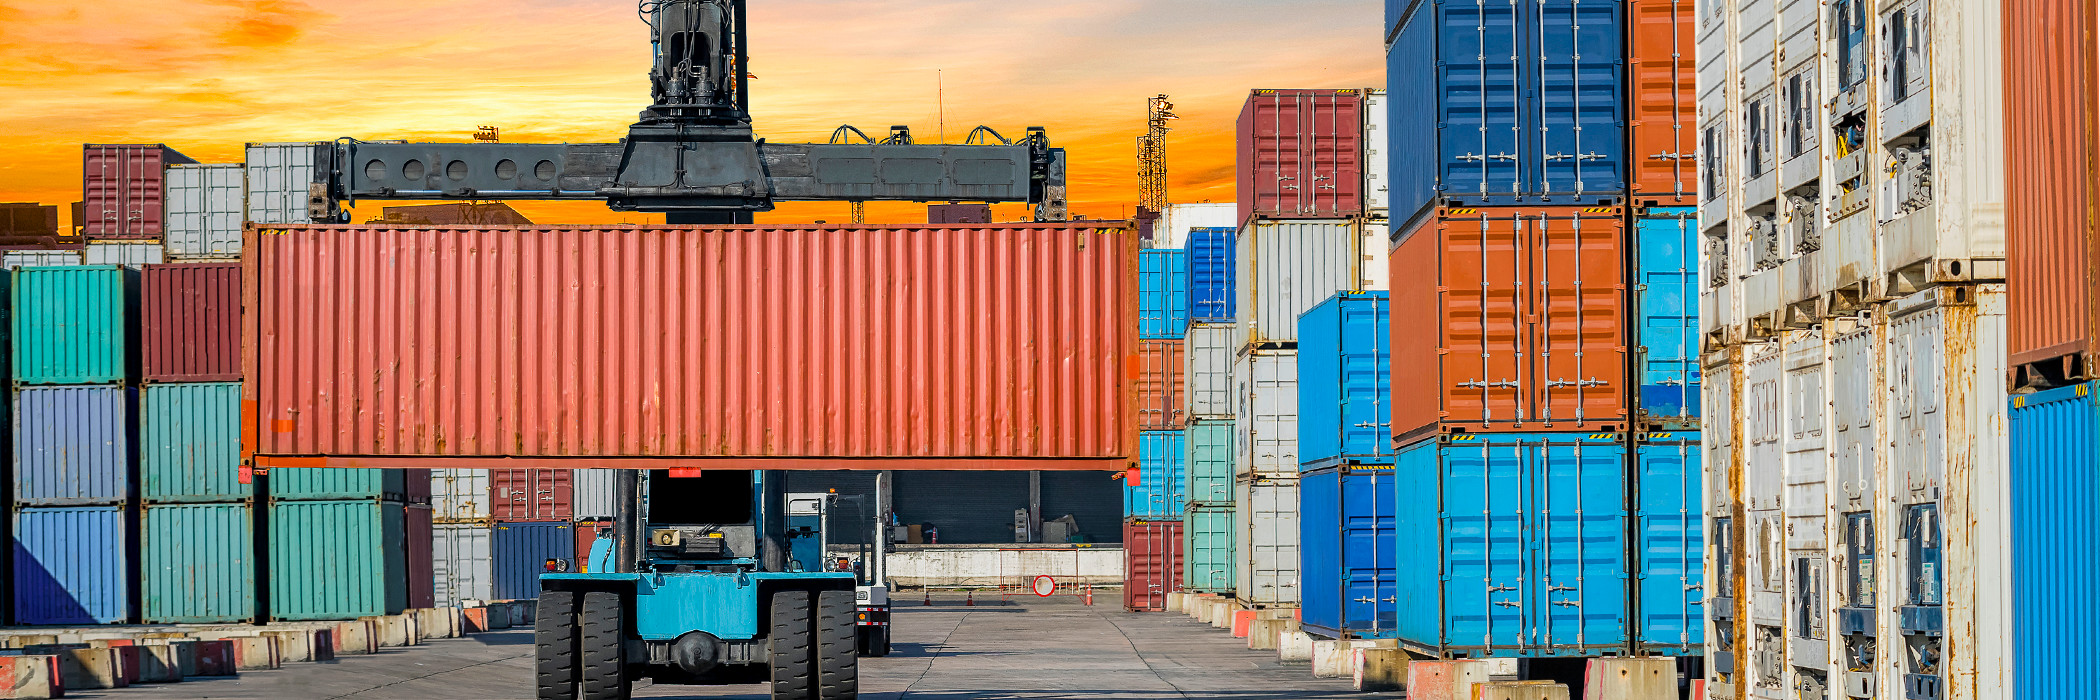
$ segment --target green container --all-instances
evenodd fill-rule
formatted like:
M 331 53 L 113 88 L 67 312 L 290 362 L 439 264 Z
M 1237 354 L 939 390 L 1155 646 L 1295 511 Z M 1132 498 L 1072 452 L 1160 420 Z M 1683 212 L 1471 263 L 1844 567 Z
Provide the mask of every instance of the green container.
M 136 273 L 119 266 L 22 267 L 13 271 L 11 297 L 13 370 L 15 383 L 29 385 L 104 384 L 123 383 L 135 378 L 138 365 L 133 330 L 137 325 Z
M 1220 506 L 1191 503 L 1184 514 L 1184 545 L 1182 589 L 1202 593 L 1233 593 L 1236 581 L 1235 530 L 1235 510 L 1229 505 Z
M 144 622 L 157 624 L 246 622 L 255 616 L 257 601 L 256 595 L 252 505 L 245 503 L 147 505 L 142 511 L 142 588 Z
M 410 470 L 365 468 L 274 468 L 269 470 L 268 483 L 270 498 L 278 500 L 403 500 L 406 482 L 405 475 Z
M 1217 420 L 1190 420 L 1186 429 L 1187 501 L 1194 504 L 1230 505 L 1234 498 L 1234 444 L 1235 426 L 1231 419 Z
M 269 515 L 269 617 L 275 620 L 330 620 L 399 613 L 407 607 L 407 549 L 403 504 L 376 500 L 349 501 L 297 501 L 272 503 Z
M 151 503 L 218 502 L 242 501 L 252 498 L 252 487 L 239 481 L 241 383 L 154 384 L 141 389 L 143 499 Z

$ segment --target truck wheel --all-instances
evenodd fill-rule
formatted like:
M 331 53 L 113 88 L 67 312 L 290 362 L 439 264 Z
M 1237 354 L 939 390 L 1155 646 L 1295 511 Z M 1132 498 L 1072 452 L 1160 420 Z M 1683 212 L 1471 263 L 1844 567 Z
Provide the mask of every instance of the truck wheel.
M 812 664 L 812 635 L 813 627 L 810 594 L 806 591 L 782 591 L 774 594 L 770 602 L 770 628 L 767 645 L 771 676 L 771 700 L 810 700 L 815 697 Z
M 631 684 L 626 672 L 624 614 L 619 593 L 595 591 L 584 593 L 580 615 L 582 633 L 579 642 L 581 662 L 581 700 L 629 700 Z
M 537 696 L 539 700 L 574 700 L 577 664 L 575 598 L 573 593 L 565 591 L 542 591 L 538 603 L 538 614 L 535 627 Z
M 840 590 L 818 592 L 818 612 L 816 627 L 818 662 L 818 700 L 855 700 L 857 696 L 857 637 L 855 623 L 857 612 L 854 590 Z

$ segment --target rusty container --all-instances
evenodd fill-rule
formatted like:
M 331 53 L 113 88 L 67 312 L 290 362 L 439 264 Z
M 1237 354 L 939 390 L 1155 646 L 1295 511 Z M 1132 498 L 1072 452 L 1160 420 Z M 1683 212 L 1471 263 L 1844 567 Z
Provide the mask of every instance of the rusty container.
M 1179 589 L 1176 579 L 1183 566 L 1183 522 L 1178 519 L 1129 518 L 1125 520 L 1122 533 L 1125 556 L 1124 606 L 1127 610 L 1145 612 L 1165 611 L 1167 594 Z
M 1697 111 L 1694 0 L 1627 0 L 1627 18 L 1629 128 L 1632 150 L 1627 159 L 1633 200 L 1648 205 L 1695 205 L 1697 201 Z
M 1283 219 L 1348 218 L 1364 214 L 1364 91 L 1352 89 L 1264 89 L 1251 92 L 1237 120 L 1237 183 L 1238 221 L 1243 224 L 1254 217 Z
M 142 266 L 140 273 L 141 363 L 145 382 L 231 382 L 240 380 L 241 265 L 235 263 L 161 264 Z
M 516 468 L 537 458 L 560 457 L 566 467 L 836 469 L 840 459 L 880 459 L 885 469 L 1121 470 L 1137 455 L 1137 235 L 1122 222 L 925 226 L 558 227 L 257 226 L 245 237 L 245 442 L 259 467 Z
M 1617 431 L 1628 428 L 1625 237 L 1623 210 L 1615 207 L 1564 207 L 1552 208 L 1444 209 L 1397 240 L 1392 252 L 1392 431 L 1398 445 L 1438 432 Z
M 77 221 L 87 239 L 156 239 L 163 236 L 165 229 L 165 172 L 168 165 L 195 163 L 196 161 L 162 144 L 86 144 L 83 150 L 83 177 L 84 219 Z
M 2005 0 L 2003 11 L 2008 271 L 2008 352 L 2017 383 L 2048 386 L 2096 376 L 2093 338 L 2100 328 L 2100 307 L 2095 303 L 2096 275 L 2100 275 L 2100 243 L 2096 243 L 2096 221 L 2100 221 L 2100 134 L 2096 134 L 2096 119 L 2100 119 L 2100 69 L 2096 69 L 2095 3 L 2090 0 Z
M 1168 340 L 1144 340 L 1140 342 L 1138 356 L 1138 370 L 1136 386 L 1138 398 L 1138 418 L 1140 431 L 1181 430 L 1186 426 L 1187 408 L 1184 400 L 1186 368 L 1186 342 L 1182 339 Z
M 573 472 L 569 469 L 500 469 L 491 471 L 489 500 L 492 516 L 498 521 L 565 520 L 573 517 Z

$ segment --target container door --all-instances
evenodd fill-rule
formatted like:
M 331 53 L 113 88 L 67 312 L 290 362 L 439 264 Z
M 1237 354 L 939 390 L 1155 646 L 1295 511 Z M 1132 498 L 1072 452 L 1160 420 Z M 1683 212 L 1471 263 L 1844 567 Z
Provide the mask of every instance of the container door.
M 1446 450 L 1442 489 L 1445 512 L 1446 568 L 1443 575 L 1445 644 L 1454 647 L 1487 648 L 1518 648 L 1525 640 L 1530 580 L 1527 568 L 1526 493 L 1531 481 L 1525 445 L 1515 442 L 1483 440 L 1473 435 L 1453 436 Z
M 1637 331 L 1638 411 L 1642 419 L 1653 422 L 1691 423 L 1700 416 L 1700 373 L 1696 355 L 1698 348 L 1696 298 L 1696 213 L 1689 207 L 1658 216 L 1655 210 L 1638 221 L 1637 310 L 1639 317 Z
M 1524 642 L 1556 649 L 1623 647 L 1626 640 L 1627 576 L 1625 563 L 1626 455 L 1622 435 L 1600 434 L 1583 439 L 1557 439 L 1536 443 L 1531 454 L 1532 488 L 1529 529 L 1536 584 L 1525 591 L 1532 633 Z
M 1523 223 L 1516 215 L 1492 216 L 1479 210 L 1454 210 L 1442 224 L 1445 230 L 1443 252 L 1443 324 L 1447 338 L 1441 360 L 1445 412 L 1448 420 L 1492 425 L 1525 421 L 1522 364 L 1526 331 L 1522 298 L 1524 278 L 1518 254 Z
M 1340 494 L 1342 543 L 1343 585 L 1342 598 L 1345 624 L 1351 632 L 1373 637 L 1387 636 L 1397 629 L 1397 567 L 1395 557 L 1397 542 L 1394 480 L 1391 465 L 1357 465 L 1343 480 Z
M 1484 3 L 1438 2 L 1438 66 L 1442 108 L 1438 141 L 1441 152 L 1441 194 L 1471 205 L 1512 203 L 1508 198 L 1490 199 L 1493 195 L 1521 192 L 1523 185 L 1518 165 L 1522 150 L 1520 145 L 1530 127 L 1519 101 L 1523 91 L 1521 48 L 1527 41 L 1517 17 L 1518 3 Z
M 1526 116 L 1538 127 L 1528 130 L 1524 153 L 1526 193 L 1572 195 L 1576 204 L 1595 197 L 1620 195 L 1624 190 L 1621 75 L 1621 3 L 1574 0 L 1541 0 L 1521 5 L 1527 20 L 1520 24 L 1537 32 L 1527 40 L 1530 72 L 1525 78 L 1534 113 Z M 1543 201 L 1569 202 L 1568 198 L 1547 198 Z
M 1344 608 L 1351 555 L 1342 512 L 1347 480 L 1342 468 L 1322 470 L 1304 475 L 1300 482 L 1300 529 L 1301 556 L 1304 563 L 1302 575 L 1302 621 L 1328 634 L 1345 626 Z
M 1389 455 L 1391 413 L 1389 336 L 1387 328 L 1388 306 L 1386 294 L 1344 296 L 1338 307 L 1340 319 L 1340 409 L 1341 427 L 1340 453 L 1344 455 Z
M 1641 651 L 1670 656 L 1696 654 L 1703 644 L 1706 594 L 1703 580 L 1701 450 L 1698 433 L 1657 433 L 1643 436 L 1637 456 L 1636 527 L 1640 609 L 1636 611 Z
M 1300 602 L 1299 500 L 1297 479 L 1293 478 L 1256 482 L 1250 489 L 1248 557 L 1253 567 L 1248 578 L 1252 590 L 1238 591 L 1243 600 L 1264 604 L 1292 604 Z
M 1642 200 L 1692 204 L 1695 195 L 1696 83 L 1694 4 L 1691 0 L 1632 0 L 1627 3 L 1631 42 L 1628 50 L 1631 141 L 1635 150 L 1628 154 L 1627 165 L 1631 170 L 1630 187 Z
M 1520 264 L 1528 268 L 1534 304 L 1525 315 L 1532 323 L 1527 344 L 1534 362 L 1530 375 L 1518 377 L 1534 407 L 1528 410 L 1549 430 L 1623 429 L 1626 417 L 1625 378 L 1623 222 L 1616 208 L 1589 208 L 1570 215 L 1541 215 L 1527 219 L 1529 238 L 1524 244 L 1532 259 Z

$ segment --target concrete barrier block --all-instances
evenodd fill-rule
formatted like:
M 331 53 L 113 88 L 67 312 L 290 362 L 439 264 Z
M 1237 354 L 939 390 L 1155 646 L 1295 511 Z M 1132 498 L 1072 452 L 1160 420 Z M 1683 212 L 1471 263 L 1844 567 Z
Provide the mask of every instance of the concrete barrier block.
M 1349 650 L 1343 642 L 1335 640 L 1315 640 L 1312 644 L 1312 673 L 1315 678 L 1340 678 L 1345 672 L 1343 655 Z
M 1238 606 L 1231 600 L 1219 600 L 1212 604 L 1214 608 L 1211 614 L 1210 622 L 1214 628 L 1229 629 Z
M 143 643 L 137 646 L 140 664 L 139 683 L 160 683 L 181 682 L 185 677 L 181 655 L 176 646 L 165 643 L 159 644 Z
M 1549 681 L 1496 681 L 1479 685 L 1475 690 L 1474 700 L 1570 700 L 1570 690 L 1566 685 Z
M 517 607 L 512 618 L 515 625 L 524 626 L 531 626 L 536 622 L 537 604 L 537 599 L 514 601 Z
M 25 648 L 26 653 L 40 655 L 44 653 L 58 658 L 61 681 L 67 689 L 107 689 L 125 687 L 129 684 L 124 677 L 120 658 L 109 648 L 49 644 Z
M 1217 609 L 1213 599 L 1206 597 L 1198 599 L 1194 604 L 1192 615 L 1196 621 L 1203 623 L 1210 623 Z
M 1178 591 L 1174 592 L 1169 592 L 1166 597 L 1165 608 L 1165 612 L 1179 612 L 1183 609 L 1184 593 Z
M 477 634 L 491 631 L 489 612 L 486 607 L 463 607 L 460 612 L 463 634 Z
M 1491 664 L 1481 660 L 1457 660 L 1453 661 L 1415 661 L 1409 665 L 1407 687 L 1410 700 L 1473 700 L 1474 687 L 1489 682 L 1492 669 Z
M 1585 672 L 1583 700 L 1677 700 L 1677 672 L 1675 660 L 1670 658 L 1616 658 L 1590 658 Z
M 0 698 L 13 699 L 43 699 L 61 697 L 64 690 L 59 660 L 53 655 L 18 655 L 14 656 L 0 656 Z
M 1351 676 L 1354 689 L 1360 692 L 1384 692 L 1399 691 L 1405 688 L 1410 657 L 1400 650 L 1383 648 L 1359 648 L 1354 650 L 1351 662 Z
M 57 635 L 41 634 L 16 634 L 7 636 L 8 648 L 17 649 L 25 649 L 31 646 L 58 644 L 59 640 Z
M 1230 624 L 1230 633 L 1236 638 L 1246 638 L 1250 632 L 1250 626 L 1256 615 L 1256 611 L 1248 610 L 1237 610 L 1233 614 Z
M 1284 629 L 1284 621 L 1271 619 L 1255 619 L 1250 622 L 1247 637 L 1249 650 L 1274 650 L 1278 648 L 1278 640 Z
M 325 661 L 333 658 L 332 638 L 331 629 L 294 629 L 284 630 L 268 629 L 262 631 L 261 635 L 275 640 L 280 659 L 284 662 L 306 662 Z
M 281 668 L 282 660 L 276 639 L 257 633 L 236 636 L 230 634 L 218 640 L 231 645 L 234 668 L 239 671 L 254 670 L 267 670 Z
M 1308 634 L 1297 630 L 1291 630 L 1279 634 L 1277 642 L 1277 649 L 1280 662 L 1310 662 L 1313 657 L 1313 649 L 1315 640 Z
M 141 640 L 142 644 L 153 649 L 166 648 L 166 658 L 171 659 L 173 673 L 183 678 L 197 675 L 197 639 L 155 637 Z
M 361 620 L 353 620 L 336 624 L 330 629 L 335 652 L 338 656 L 347 655 L 359 655 L 377 653 L 378 649 L 372 625 L 368 622 Z
M 417 615 L 419 631 L 424 638 L 454 638 L 462 635 L 460 615 L 461 609 L 453 607 L 419 609 L 413 612 Z
M 209 640 L 200 640 L 193 643 L 195 659 L 195 669 L 194 676 L 213 677 L 237 676 L 239 668 L 238 656 L 233 642 L 225 639 Z
M 402 616 L 393 615 L 389 616 L 370 616 L 359 619 L 369 624 L 375 629 L 375 637 L 379 647 L 399 647 L 412 645 L 412 632 L 409 625 Z
M 117 641 L 122 643 L 104 645 L 101 647 L 109 649 L 115 658 L 120 676 L 120 687 L 127 687 L 141 682 L 143 660 L 141 650 L 128 639 L 122 640 L 95 640 L 99 642 Z M 91 642 L 91 647 L 96 644 Z

